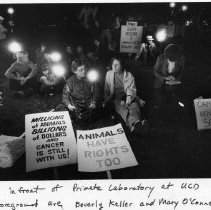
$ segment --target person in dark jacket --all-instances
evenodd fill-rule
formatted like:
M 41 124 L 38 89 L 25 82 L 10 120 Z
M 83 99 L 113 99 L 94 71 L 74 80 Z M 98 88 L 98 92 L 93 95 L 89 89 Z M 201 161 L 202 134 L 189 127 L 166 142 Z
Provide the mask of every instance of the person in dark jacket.
M 165 105 L 165 101 L 169 95 L 173 97 L 177 95 L 181 85 L 182 74 L 184 70 L 184 57 L 182 48 L 178 45 L 174 44 L 169 44 L 165 49 L 163 54 L 160 55 L 157 59 L 156 63 L 154 67 L 154 74 L 155 78 L 154 83 L 154 94 L 155 104 L 154 108 L 159 109 L 164 103 Z
M 98 92 L 96 87 L 95 84 L 92 84 L 87 80 L 86 75 L 87 67 L 83 60 L 74 60 L 72 63 L 72 70 L 74 74 L 68 79 L 63 91 L 62 102 L 65 107 L 69 112 L 72 120 L 81 121 L 87 122 L 85 121 L 90 120 L 91 120 L 94 115 L 95 111 L 97 107 L 98 97 Z M 61 110 L 61 105 L 58 109 L 56 110 Z

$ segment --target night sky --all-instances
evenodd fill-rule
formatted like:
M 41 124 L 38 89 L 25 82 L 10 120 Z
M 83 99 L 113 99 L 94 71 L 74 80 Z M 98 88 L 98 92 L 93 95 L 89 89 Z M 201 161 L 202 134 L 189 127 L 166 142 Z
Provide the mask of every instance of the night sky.
M 83 3 L 79 4 L 78 3 L 72 4 L 52 4 L 0 4 L 0 15 L 4 17 L 6 21 L 10 19 L 10 17 L 7 13 L 7 8 L 12 6 L 15 10 L 13 17 L 15 24 L 15 31 L 14 36 L 22 41 L 33 40 L 33 44 L 44 40 L 55 42 L 55 39 L 60 40 L 68 39 L 73 39 L 75 35 L 72 33 L 79 24 L 78 17 L 80 11 L 84 5 Z M 107 3 L 100 3 L 96 4 L 90 4 L 98 6 L 99 10 L 99 19 L 100 23 L 104 23 L 109 18 L 113 15 L 117 15 L 124 18 L 126 22 L 127 16 L 132 16 L 139 21 L 139 24 L 166 24 L 171 18 L 171 8 L 169 7 L 169 3 L 113 3 L 115 4 Z M 198 18 L 196 17 L 204 18 L 210 24 L 210 19 L 211 3 L 184 3 L 188 6 L 188 10 L 184 13 L 179 9 L 184 4 L 177 2 L 174 11 L 174 21 L 180 23 L 180 24 L 193 17 Z

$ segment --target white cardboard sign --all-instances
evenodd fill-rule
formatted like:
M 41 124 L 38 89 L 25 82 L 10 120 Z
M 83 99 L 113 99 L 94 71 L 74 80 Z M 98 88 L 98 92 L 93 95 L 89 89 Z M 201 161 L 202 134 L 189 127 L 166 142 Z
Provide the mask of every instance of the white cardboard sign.
M 77 152 L 76 151 L 76 141 L 71 121 L 68 112 L 64 111 L 65 112 L 49 112 L 43 113 L 29 114 L 25 116 L 26 145 L 26 170 L 27 172 L 40 169 L 59 166 L 76 163 Z
M 121 28 L 120 46 L 120 52 L 123 53 L 138 53 L 141 43 L 142 40 L 143 26 L 137 26 L 137 22 L 127 22 L 127 25 L 122 25 Z
M 121 124 L 116 124 L 118 125 L 92 130 L 87 130 L 83 131 L 79 130 L 77 132 L 78 156 L 78 170 L 86 172 L 95 172 L 111 170 L 123 168 L 138 165 L 134 155 L 127 139 Z
M 211 99 L 195 99 L 194 102 L 195 109 L 197 122 L 197 126 L 198 130 L 211 129 Z

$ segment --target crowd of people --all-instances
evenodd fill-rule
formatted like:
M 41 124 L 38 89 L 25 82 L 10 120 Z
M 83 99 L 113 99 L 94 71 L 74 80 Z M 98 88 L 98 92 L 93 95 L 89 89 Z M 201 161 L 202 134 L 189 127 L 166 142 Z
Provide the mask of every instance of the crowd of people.
M 104 66 L 104 75 L 101 81 L 90 81 L 87 76 L 87 72 L 89 72 L 90 68 L 95 67 L 100 61 L 97 51 L 90 53 L 85 53 L 83 47 L 79 45 L 75 49 L 71 46 L 67 45 L 63 63 L 67 71 L 63 76 L 58 76 L 53 70 L 54 63 L 49 52 L 47 51 L 46 46 L 42 44 L 36 51 L 36 59 L 35 63 L 29 60 L 28 52 L 24 51 L 20 51 L 16 53 L 16 61 L 6 70 L 5 75 L 9 80 L 9 86 L 11 91 L 16 95 L 23 97 L 31 96 L 34 92 L 43 96 L 56 94 L 63 91 L 61 103 L 56 108 L 57 111 L 61 111 L 68 110 L 73 121 L 86 124 L 94 120 L 98 117 L 97 111 L 100 109 L 106 110 L 106 116 L 116 114 L 120 117 L 130 132 L 143 134 L 147 132 L 148 123 L 143 112 L 145 101 L 140 98 L 137 93 L 136 83 L 132 72 L 130 72 L 129 66 L 124 64 L 124 58 L 119 54 L 113 55 L 109 65 Z M 157 52 L 156 47 L 151 36 L 146 37 L 147 43 L 141 43 L 140 50 L 134 58 L 134 62 L 138 62 L 139 57 L 143 54 L 143 65 L 154 65 L 154 100 L 154 110 L 161 110 L 163 102 L 168 95 L 174 97 L 181 83 L 181 78 L 184 68 L 184 56 L 182 48 L 178 45 L 174 44 L 169 44 L 163 53 L 156 57 Z M 102 95 L 102 83 L 104 88 Z M 95 47 L 99 46 L 98 42 Z
M 99 109 L 104 109 L 107 115 L 113 116 L 114 113 L 118 115 L 131 132 L 144 134 L 147 130 L 148 123 L 143 112 L 145 103 L 137 94 L 136 82 L 132 70 L 134 68 L 138 70 L 143 67 L 147 66 L 153 69 L 154 80 L 153 109 L 156 113 L 163 112 L 165 102 L 170 98 L 176 99 L 181 91 L 182 83 L 182 77 L 185 67 L 185 58 L 183 50 L 181 46 L 172 42 L 168 43 L 163 52 L 157 47 L 152 35 L 148 34 L 143 37 L 143 41 L 140 45 L 138 51 L 128 63 L 124 53 L 119 53 L 120 33 L 120 17 L 113 15 L 111 24 L 105 24 L 100 33 L 97 32 L 101 26 L 98 20 L 98 7 L 84 6 L 81 11 L 78 17 L 84 29 L 82 34 L 84 39 L 80 44 L 70 43 L 66 44 L 62 54 L 62 63 L 66 70 L 65 75 L 58 75 L 53 70 L 56 63 L 52 58 L 50 52 L 45 43 L 41 43 L 39 47 L 35 50 L 34 62 L 30 61 L 28 52 L 24 51 L 20 51 L 16 53 L 16 61 L 6 71 L 5 75 L 10 81 L 9 86 L 14 95 L 24 97 L 31 96 L 34 92 L 44 96 L 62 93 L 62 98 L 61 103 L 55 109 L 59 111 L 64 110 L 68 110 L 73 121 L 75 121 L 86 124 L 97 118 Z M 93 82 L 88 79 L 87 74 L 91 68 L 98 69 L 100 76 L 100 81 Z

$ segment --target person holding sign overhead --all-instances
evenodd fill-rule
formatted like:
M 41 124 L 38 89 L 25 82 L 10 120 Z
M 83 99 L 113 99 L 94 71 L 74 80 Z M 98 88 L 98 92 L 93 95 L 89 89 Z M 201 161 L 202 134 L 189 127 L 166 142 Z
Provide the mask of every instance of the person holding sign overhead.
M 164 103 L 168 96 L 169 95 L 174 98 L 175 98 L 179 91 L 181 86 L 181 80 L 182 74 L 184 70 L 184 57 L 182 48 L 178 45 L 174 44 L 169 44 L 165 49 L 163 54 L 160 55 L 157 59 L 156 63 L 154 67 L 154 74 L 155 78 L 154 83 L 154 96 L 155 102 L 154 109 L 159 110 Z
M 126 124 L 129 128 L 131 132 L 138 133 L 145 133 L 147 126 L 147 121 L 143 119 L 140 107 L 144 106 L 145 102 L 137 97 L 136 92 L 136 87 L 134 78 L 132 74 L 124 69 L 122 67 L 121 59 L 118 57 L 113 57 L 111 61 L 112 69 L 107 72 L 105 80 L 105 105 L 111 105 L 114 109 L 122 118 Z

